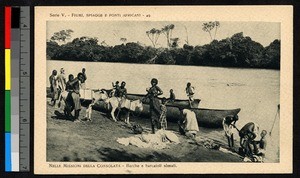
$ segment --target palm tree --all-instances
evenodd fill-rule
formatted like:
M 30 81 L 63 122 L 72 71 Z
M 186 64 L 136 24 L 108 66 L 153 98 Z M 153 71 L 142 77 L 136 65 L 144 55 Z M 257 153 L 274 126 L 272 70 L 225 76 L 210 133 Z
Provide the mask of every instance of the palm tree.
M 169 47 L 171 46 L 171 42 L 170 40 L 172 37 L 172 31 L 175 27 L 175 25 L 173 24 L 168 25 L 164 26 L 161 30 L 161 33 L 162 31 L 165 36 L 166 36 L 167 42 L 167 46 Z
M 217 30 L 220 26 L 220 22 L 218 21 L 213 22 L 215 23 L 215 31 L 214 40 L 216 38 Z
M 211 30 L 215 27 L 215 23 L 213 22 L 209 22 L 207 23 L 203 23 L 202 28 L 202 30 L 209 33 L 211 40 L 212 42 L 213 39 L 211 35 Z
M 157 43 L 157 41 L 161 33 L 161 31 L 157 29 L 153 28 L 149 31 L 146 31 L 146 33 L 149 39 L 152 43 L 153 47 L 155 47 Z

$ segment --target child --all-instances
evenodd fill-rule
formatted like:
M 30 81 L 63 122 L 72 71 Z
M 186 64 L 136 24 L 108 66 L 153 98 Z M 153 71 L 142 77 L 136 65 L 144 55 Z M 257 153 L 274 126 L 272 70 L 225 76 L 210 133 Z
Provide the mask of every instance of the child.
M 88 121 L 92 121 L 91 117 L 92 111 L 92 107 L 95 103 L 95 98 L 93 98 L 91 103 L 86 110 L 86 111 L 85 119 Z
M 190 101 L 193 101 L 194 100 L 195 88 L 190 84 L 192 83 L 188 82 L 186 88 L 186 93 Z
M 267 145 L 267 140 L 266 138 L 267 132 L 266 130 L 262 130 L 261 135 L 260 133 L 261 137 L 260 141 L 256 142 L 257 145 L 258 143 L 258 149 L 256 145 L 256 147 L 254 147 L 258 150 L 254 150 L 256 151 L 258 156 L 265 156 L 266 149 Z
M 167 128 L 167 122 L 166 117 L 167 111 L 166 102 L 167 104 L 166 100 L 167 101 L 165 97 L 163 99 L 162 97 L 162 102 L 160 106 L 161 112 L 160 119 L 161 129 L 166 130 Z
M 174 93 L 173 90 L 174 89 L 170 89 L 170 99 L 169 97 L 170 102 L 174 102 L 176 98 Z
M 119 89 L 120 91 L 119 81 L 116 81 L 114 85 L 114 83 L 112 83 L 113 89 L 113 94 L 114 92 L 113 96 L 118 97 L 119 97 Z

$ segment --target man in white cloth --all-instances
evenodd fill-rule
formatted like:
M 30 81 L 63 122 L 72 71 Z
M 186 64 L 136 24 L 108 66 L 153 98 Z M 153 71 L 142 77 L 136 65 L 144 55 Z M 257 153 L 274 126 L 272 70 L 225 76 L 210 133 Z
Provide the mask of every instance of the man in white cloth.
M 183 117 L 182 120 L 179 121 L 179 129 L 181 133 L 186 135 L 188 136 L 195 137 L 197 133 L 199 130 L 198 122 L 197 121 L 196 115 L 193 111 L 186 109 L 185 109 L 181 110 L 181 112 Z
M 66 83 L 65 72 L 64 68 L 62 68 L 60 69 L 60 73 L 57 77 L 58 85 L 58 87 L 60 91 L 61 92 L 65 91 L 66 87 Z

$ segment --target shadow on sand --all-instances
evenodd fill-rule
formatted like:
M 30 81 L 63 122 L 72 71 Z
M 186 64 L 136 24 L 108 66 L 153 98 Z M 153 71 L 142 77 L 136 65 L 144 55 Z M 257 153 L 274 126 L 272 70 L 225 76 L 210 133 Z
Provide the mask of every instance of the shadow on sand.
M 102 148 L 97 150 L 98 153 L 101 154 L 101 160 L 111 162 L 109 161 L 128 162 L 155 162 L 159 161 L 168 162 L 180 162 L 180 160 L 178 158 L 168 155 L 164 153 L 159 153 L 155 151 L 150 153 L 141 153 L 139 154 L 129 153 L 124 150 L 115 149 L 111 148 L 104 147 Z

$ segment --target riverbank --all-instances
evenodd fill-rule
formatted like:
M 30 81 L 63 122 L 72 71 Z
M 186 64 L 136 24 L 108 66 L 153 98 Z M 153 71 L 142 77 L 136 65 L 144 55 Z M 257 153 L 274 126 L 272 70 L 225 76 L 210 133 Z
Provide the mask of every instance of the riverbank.
M 92 117 L 92 121 L 73 122 L 65 119 L 60 110 L 47 104 L 47 161 L 79 161 L 96 162 L 109 161 L 142 162 L 241 162 L 242 160 L 239 156 L 230 153 L 226 153 L 216 150 L 206 148 L 202 145 L 196 144 L 190 139 L 184 136 L 177 134 L 181 143 L 178 145 L 170 145 L 170 147 L 166 149 L 158 150 L 147 148 L 139 148 L 131 145 L 127 146 L 121 145 L 116 141 L 118 138 L 129 137 L 134 135 L 126 124 L 122 121 L 114 122 L 104 113 L 94 111 Z M 146 131 L 150 130 L 150 121 L 145 118 L 139 118 L 131 117 L 129 121 L 133 124 L 140 124 Z M 210 132 L 202 128 L 200 128 L 199 136 L 213 139 L 215 132 Z M 177 128 L 175 124 L 170 123 L 168 126 L 170 130 L 177 131 Z M 80 118 L 84 118 L 85 108 L 83 108 L 80 114 Z M 226 147 L 222 142 L 215 141 L 223 147 Z

